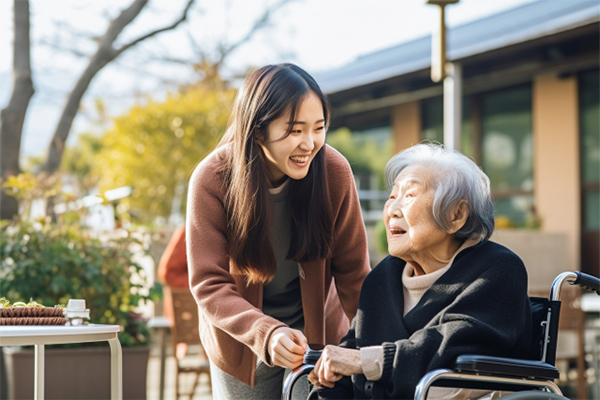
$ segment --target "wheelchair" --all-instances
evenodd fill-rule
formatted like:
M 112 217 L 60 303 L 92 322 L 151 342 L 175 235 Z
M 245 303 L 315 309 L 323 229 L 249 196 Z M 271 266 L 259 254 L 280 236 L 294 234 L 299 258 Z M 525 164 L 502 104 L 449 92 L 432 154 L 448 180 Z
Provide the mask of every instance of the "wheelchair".
M 558 337 L 558 324 L 561 304 L 560 300 L 561 288 L 565 282 L 593 291 L 600 295 L 600 279 L 582 272 L 564 272 L 556 277 L 551 287 L 549 298 L 537 297 L 530 297 L 532 313 L 534 346 L 539 347 L 539 360 L 514 359 L 481 355 L 462 355 L 457 358 L 452 369 L 438 369 L 429 372 L 422 377 L 416 388 L 414 400 L 425 400 L 430 386 L 441 387 L 490 390 L 514 392 L 501 397 L 502 400 L 530 400 L 557 399 L 566 400 L 558 386 L 553 381 L 559 377 L 559 371 L 554 367 Z M 320 356 L 320 350 L 308 350 L 305 356 L 303 364 L 288 375 L 283 387 L 282 400 L 293 400 L 306 399 L 310 385 L 307 378 Z M 372 382 L 367 382 L 365 389 L 366 394 L 372 393 Z

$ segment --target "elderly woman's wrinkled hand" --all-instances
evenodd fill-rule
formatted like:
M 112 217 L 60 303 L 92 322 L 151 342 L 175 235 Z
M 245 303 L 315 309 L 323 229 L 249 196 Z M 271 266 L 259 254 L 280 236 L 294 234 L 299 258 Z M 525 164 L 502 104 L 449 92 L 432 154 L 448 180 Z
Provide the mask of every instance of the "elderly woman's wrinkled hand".
M 316 387 L 320 389 L 324 387 L 333 388 L 336 382 L 344 376 L 348 376 L 363 373 L 360 356 L 360 351 L 355 349 L 350 349 L 329 345 L 323 350 L 322 354 L 308 378 Z

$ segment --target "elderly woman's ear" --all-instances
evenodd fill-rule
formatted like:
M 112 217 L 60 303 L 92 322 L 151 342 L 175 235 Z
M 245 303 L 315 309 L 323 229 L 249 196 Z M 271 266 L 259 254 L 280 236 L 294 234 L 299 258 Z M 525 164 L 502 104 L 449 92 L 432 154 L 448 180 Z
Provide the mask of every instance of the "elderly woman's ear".
M 467 220 L 469 215 L 468 203 L 465 199 L 461 200 L 452 208 L 449 220 L 449 224 L 450 228 L 446 232 L 450 234 L 453 234 L 460 230 L 465 224 Z

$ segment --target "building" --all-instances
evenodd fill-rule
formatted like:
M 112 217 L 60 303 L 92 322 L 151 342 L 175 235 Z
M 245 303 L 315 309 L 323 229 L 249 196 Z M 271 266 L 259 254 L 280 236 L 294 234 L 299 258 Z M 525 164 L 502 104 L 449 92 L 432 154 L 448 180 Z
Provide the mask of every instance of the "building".
M 565 249 L 565 259 L 557 269 L 578 269 L 599 276 L 600 218 L 600 142 L 599 69 L 600 5 L 597 0 L 546 1 L 531 3 L 449 29 L 447 35 L 447 59 L 462 69 L 462 151 L 474 159 L 490 177 L 499 220 L 507 226 L 536 228 L 538 232 L 555 237 Z M 381 139 L 382 134 L 391 137 L 395 152 L 426 139 L 442 142 L 442 84 L 430 80 L 431 38 L 427 36 L 361 57 L 349 64 L 315 76 L 331 100 L 333 119 L 330 131 L 343 127 L 349 128 L 355 137 Z

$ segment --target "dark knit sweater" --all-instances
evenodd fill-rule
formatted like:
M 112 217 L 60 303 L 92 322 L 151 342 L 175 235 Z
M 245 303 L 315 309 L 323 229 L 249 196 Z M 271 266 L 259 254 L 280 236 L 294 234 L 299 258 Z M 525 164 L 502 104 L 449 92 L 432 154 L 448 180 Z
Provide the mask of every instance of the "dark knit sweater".
M 342 340 L 342 347 L 356 348 L 383 344 L 384 354 L 383 376 L 374 384 L 374 398 L 406 399 L 413 398 L 416 385 L 425 372 L 440 368 L 451 368 L 457 356 L 463 354 L 479 354 L 508 357 L 527 358 L 531 351 L 531 314 L 527 291 L 527 274 L 521 259 L 510 250 L 494 242 L 487 241 L 465 249 L 458 254 L 449 270 L 428 289 L 415 307 L 403 317 L 404 304 L 402 280 L 402 272 L 406 264 L 403 260 L 390 256 L 381 261 L 365 279 L 361 292 L 358 311 L 348 335 Z M 357 375 L 339 380 L 333 389 L 319 390 L 320 397 L 329 399 L 366 398 L 364 393 L 365 375 Z

